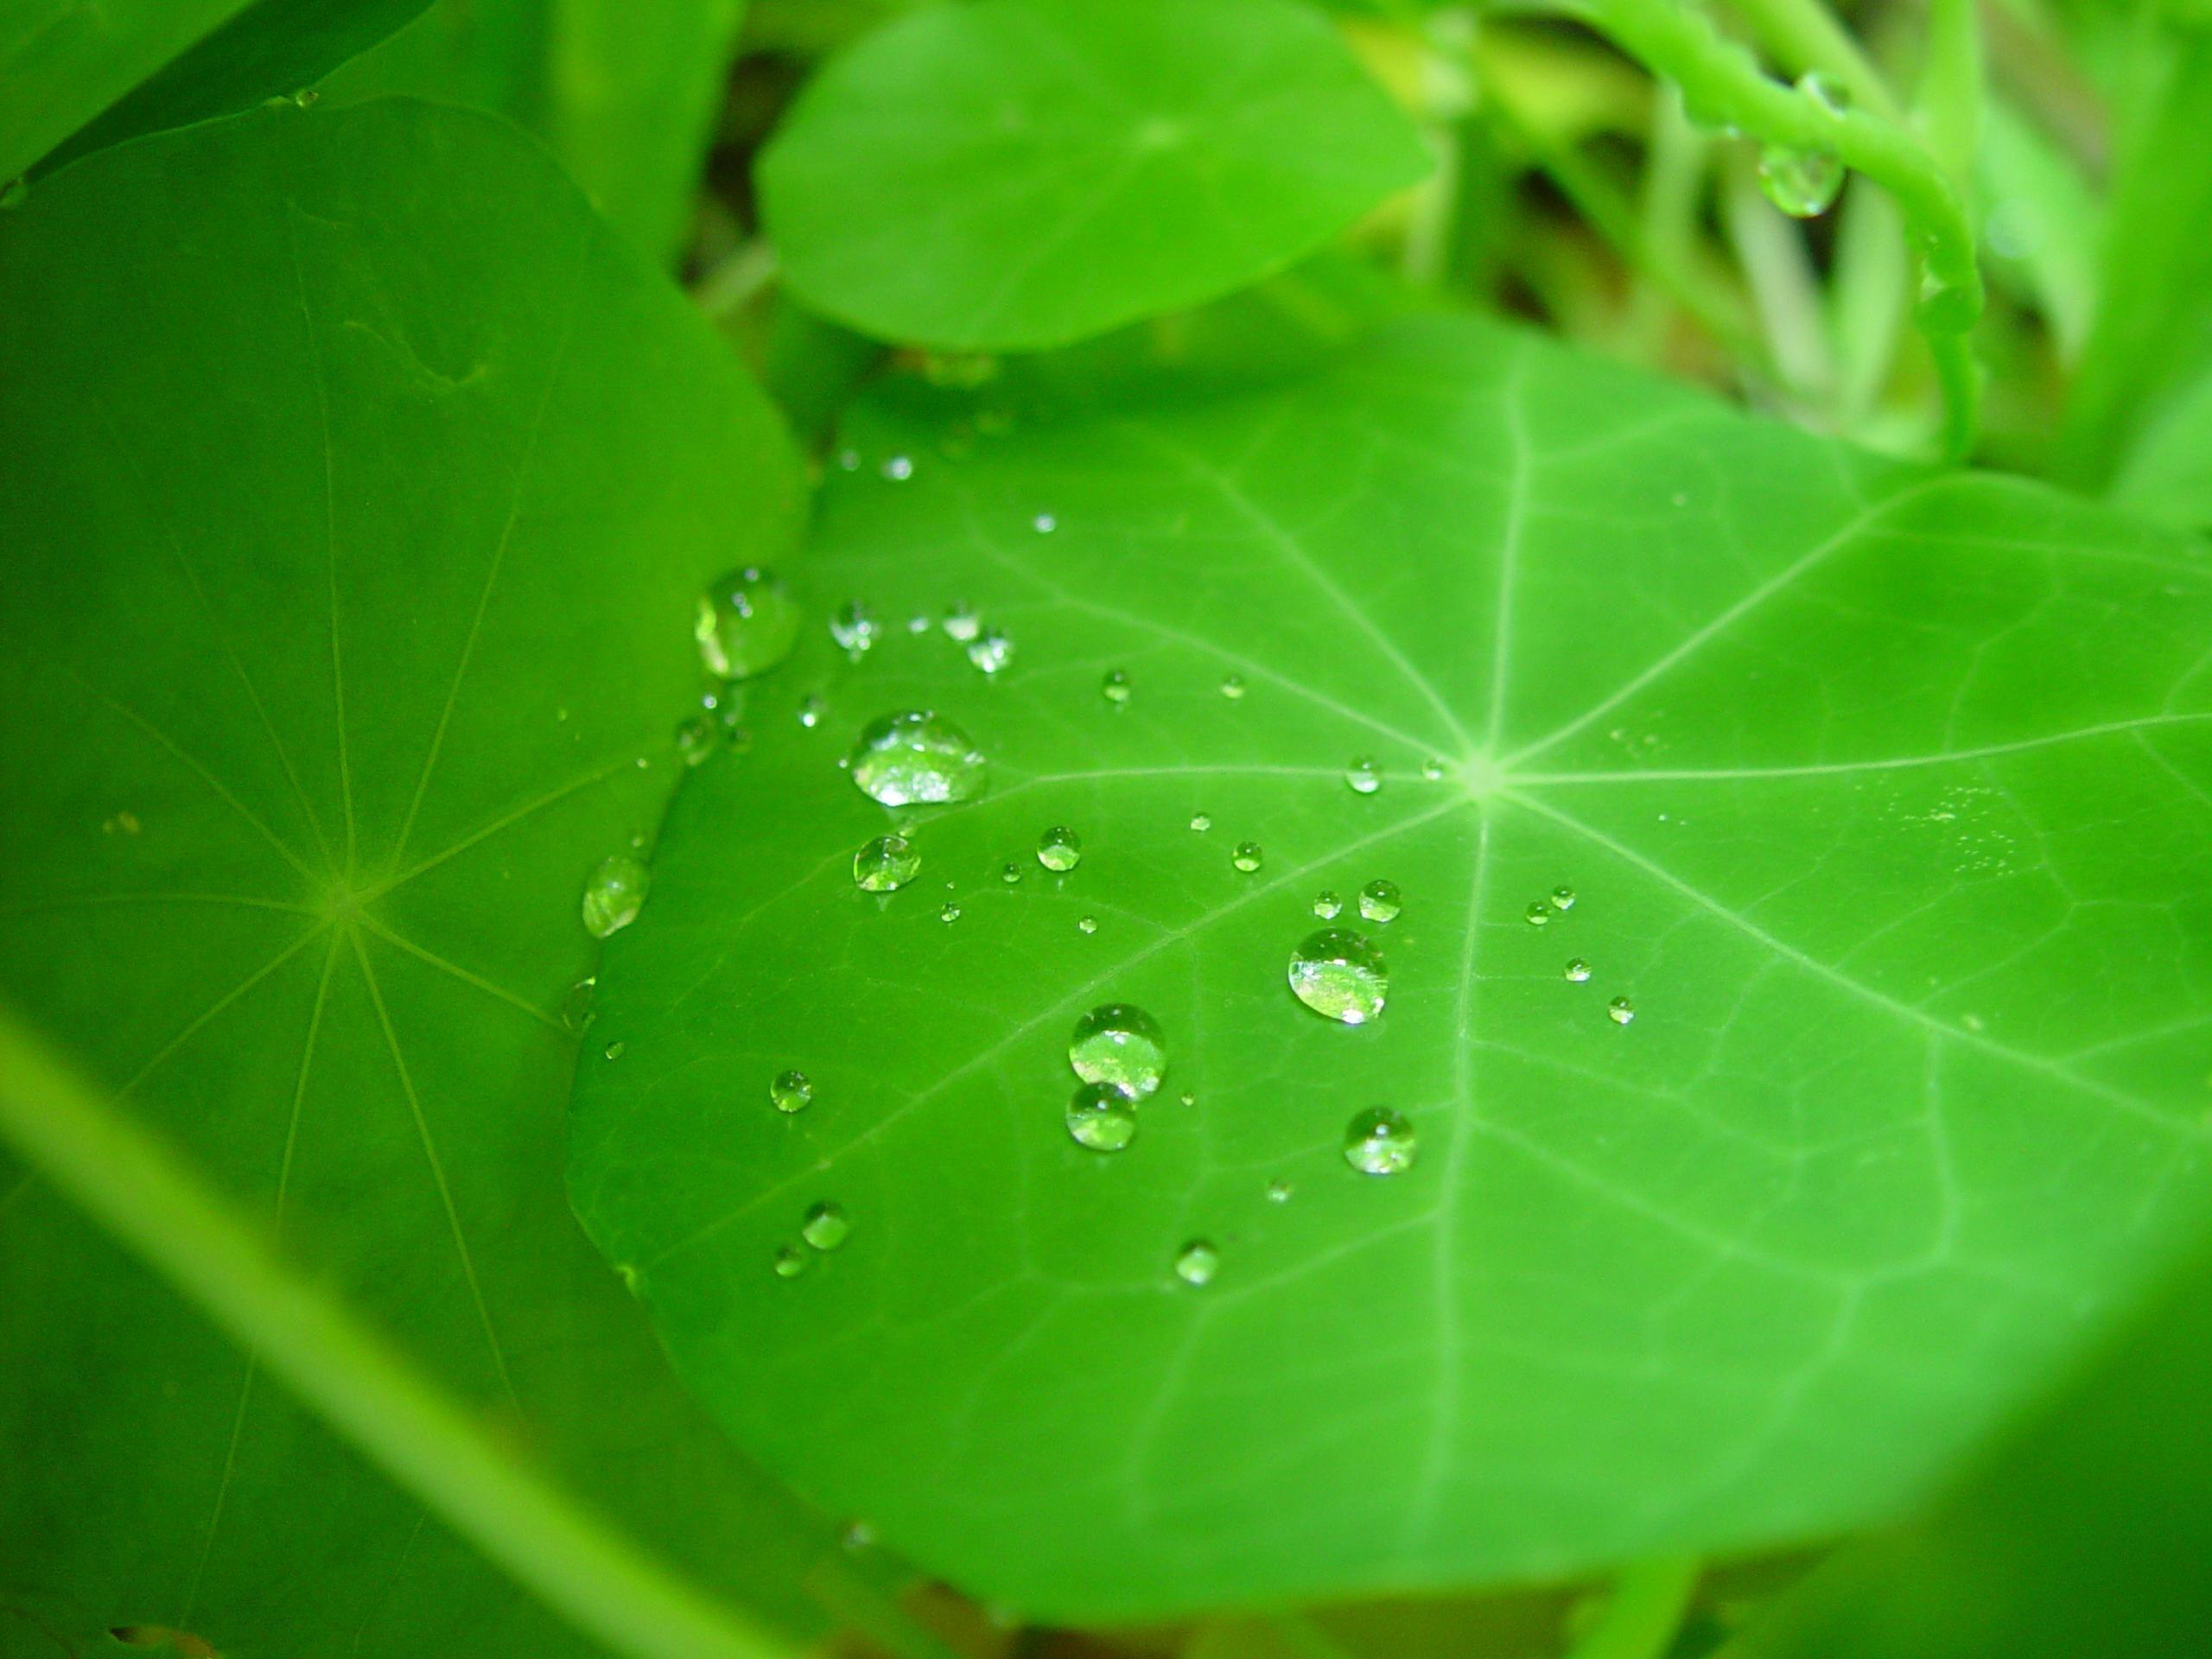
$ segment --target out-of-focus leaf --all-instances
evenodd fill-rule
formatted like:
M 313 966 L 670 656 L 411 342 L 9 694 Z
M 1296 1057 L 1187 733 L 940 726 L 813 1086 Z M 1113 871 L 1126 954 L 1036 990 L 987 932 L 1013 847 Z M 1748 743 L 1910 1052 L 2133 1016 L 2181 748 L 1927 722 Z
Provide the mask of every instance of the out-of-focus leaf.
M 2212 370 L 2177 389 L 2157 408 L 2137 444 L 2125 460 L 2111 492 L 2113 500 L 2144 515 L 2187 529 L 2212 529 Z

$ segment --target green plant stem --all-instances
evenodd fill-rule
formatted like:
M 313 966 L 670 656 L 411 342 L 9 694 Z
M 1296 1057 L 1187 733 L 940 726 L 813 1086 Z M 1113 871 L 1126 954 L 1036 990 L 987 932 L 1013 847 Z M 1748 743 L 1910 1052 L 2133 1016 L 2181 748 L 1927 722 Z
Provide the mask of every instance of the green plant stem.
M 1944 450 L 1950 458 L 1962 457 L 1972 446 L 1979 418 L 1980 377 L 1967 339 L 1984 302 L 1974 239 L 1957 188 L 1926 149 L 1900 127 L 1862 108 L 1836 114 L 1763 73 L 1747 50 L 1719 37 L 1708 19 L 1669 0 L 1573 0 L 1567 10 L 1604 34 L 1656 74 L 1678 82 L 1694 118 L 1738 128 L 1763 143 L 1828 150 L 1890 193 L 1902 211 L 1907 236 L 1923 255 L 1930 288 L 1942 302 L 1921 307 L 1916 317 L 1928 341 L 1945 401 Z
M 38 1173 L 162 1275 L 425 1507 L 581 1630 L 629 1659 L 787 1659 L 795 1651 L 777 1636 L 693 1589 L 513 1458 L 385 1342 L 281 1259 L 164 1146 L 115 1109 L 10 1010 L 0 1007 L 0 1135 Z
M 1980 133 L 1983 97 L 1983 65 L 1976 0 L 1929 0 L 1926 57 L 1918 97 L 1920 119 L 1934 156 L 1961 186 L 1972 176 Z
M 1673 1644 L 1700 1577 L 1700 1564 L 1691 1559 L 1665 1558 L 1633 1564 L 1620 1573 L 1600 1615 L 1570 1650 L 1567 1659 L 1661 1659 Z
M 1818 68 L 1837 76 L 1859 105 L 1887 121 L 1900 120 L 1903 113 L 1885 79 L 1853 36 L 1821 0 L 1733 0 L 1733 9 L 1776 59 L 1796 74 Z

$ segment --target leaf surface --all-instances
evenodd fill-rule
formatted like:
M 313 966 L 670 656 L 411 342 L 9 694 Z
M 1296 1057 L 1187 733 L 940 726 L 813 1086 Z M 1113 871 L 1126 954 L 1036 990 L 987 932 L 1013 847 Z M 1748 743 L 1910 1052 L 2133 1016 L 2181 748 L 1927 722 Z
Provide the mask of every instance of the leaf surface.
M 1320 16 L 1286 0 L 983 0 L 976 5 L 928 8 L 878 31 L 836 60 L 806 91 L 758 165 L 764 219 L 792 289 L 813 307 L 878 337 L 965 349 L 1020 349 L 1056 345 L 1217 296 L 1289 264 L 1427 169 L 1427 156 L 1411 123 L 1364 74 Z
M 771 1467 L 971 1590 L 1063 1618 L 1146 1618 L 1205 1606 L 1541 1578 L 1649 1555 L 1771 1547 L 1885 1516 L 1942 1473 L 2167 1250 L 2174 1217 L 2200 1196 L 2212 1012 L 2212 566 L 2190 543 L 2016 480 L 1911 472 L 1470 320 L 1408 318 L 1286 385 L 1131 377 L 1106 397 L 941 393 L 894 379 L 853 419 L 804 576 L 813 605 L 870 604 L 886 637 L 855 665 L 818 628 L 755 701 L 756 747 L 689 779 L 664 828 L 652 906 L 607 953 L 601 1027 L 622 1053 L 582 1065 L 571 1169 L 578 1212 L 644 1294 L 691 1386 Z M 1170 1070 L 1126 1153 L 1089 1152 L 1063 1129 L 1073 1022 L 1105 1002 L 1139 1004 L 1166 1030 Z M 988 756 L 989 789 L 970 804 L 887 812 L 836 765 L 866 723 L 902 708 L 940 710 Z M 1294 1000 L 1286 969 L 1325 887 L 1388 957 L 1390 1001 L 1377 1020 L 1342 1027 Z M 1421 1153 L 1402 1176 L 1360 1176 L 1341 1154 L 1348 1118 L 1382 1105 L 1412 1119 Z M 1014 642 L 1012 664 L 988 682 L 942 632 L 906 627 L 961 599 Z M 919 878 L 887 897 L 855 890 L 854 850 L 901 825 L 922 855 Z M 844 1206 L 850 1241 L 785 1280 L 770 1265 L 817 1201 Z M 1048 825 L 1081 834 L 1082 864 L 1056 877 L 1033 854 Z M 1396 921 L 1359 920 L 1352 899 L 1376 877 L 1403 890 Z M 793 1066 L 814 1083 L 806 1111 L 772 1110 L 768 1080 Z M 1211 1284 L 1182 1283 L 1170 1264 L 1196 1238 L 1219 1251 Z M 1356 794 L 1344 768 L 1371 755 L 1382 787 Z
M 11 876 L 0 912 L 0 985 L 301 1258 L 515 1440 L 720 1585 L 788 1618 L 814 1525 L 728 1446 L 676 1388 L 634 1307 L 582 1239 L 561 1198 L 561 1110 L 575 1041 L 556 1014 L 594 957 L 578 899 L 596 861 L 653 827 L 674 768 L 670 728 L 697 687 L 690 619 L 698 586 L 726 565 L 779 550 L 798 521 L 796 469 L 773 415 L 678 296 L 624 251 L 538 149 L 482 117 L 395 101 L 353 111 L 267 110 L 103 152 L 57 175 L 0 226 L 0 379 L 40 391 L 0 408 L 0 531 L 11 566 L 0 607 L 0 831 Z M 225 1653 L 574 1652 L 574 1638 L 375 1475 L 42 1185 L 0 1174 L 0 1600 L 59 1642 L 127 1625 L 189 1630 Z

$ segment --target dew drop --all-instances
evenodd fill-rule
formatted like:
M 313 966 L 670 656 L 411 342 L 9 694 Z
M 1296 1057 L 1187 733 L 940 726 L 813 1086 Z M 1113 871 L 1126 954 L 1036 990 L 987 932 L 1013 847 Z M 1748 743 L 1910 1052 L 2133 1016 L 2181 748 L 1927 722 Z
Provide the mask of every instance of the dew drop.
M 895 834 L 875 837 L 854 855 L 854 880 L 863 892 L 881 893 L 893 892 L 912 880 L 920 869 L 921 855 L 910 839 Z
M 1357 794 L 1366 796 L 1373 795 L 1380 789 L 1382 781 L 1379 770 L 1375 760 L 1369 757 L 1362 757 L 1355 760 L 1347 766 L 1344 775 L 1347 785 Z
M 1541 927 L 1549 924 L 1554 913 L 1550 905 L 1542 899 L 1529 903 L 1525 913 L 1527 920 L 1530 925 Z
M 982 795 L 988 780 L 985 758 L 955 725 L 932 712 L 910 709 L 882 717 L 863 729 L 850 756 L 853 781 L 871 798 L 887 806 L 968 801 Z
M 1001 879 L 1006 885 L 1016 885 L 1022 880 L 1023 872 L 1020 864 L 1011 860 L 1001 865 Z
M 1231 861 L 1236 869 L 1245 874 L 1255 873 L 1263 863 L 1263 850 L 1256 842 L 1246 841 L 1238 843 L 1232 852 Z
M 806 1252 L 793 1245 L 787 1244 L 779 1248 L 773 1258 L 773 1269 L 777 1276 L 788 1280 L 796 1277 L 806 1268 L 810 1259 Z
M 1592 970 L 1586 961 L 1579 957 L 1571 960 L 1565 965 L 1564 976 L 1569 982 L 1578 983 L 1586 982 L 1591 977 Z
M 868 607 L 855 599 L 841 607 L 830 619 L 829 628 L 833 639 L 854 660 L 857 661 L 874 647 L 880 635 L 880 625 Z
M 927 633 L 931 625 L 926 614 L 918 613 L 910 616 L 906 624 L 906 629 L 909 635 L 919 637 Z
M 1135 1096 L 1116 1083 L 1101 1081 L 1084 1084 L 1073 1093 L 1065 1109 L 1065 1121 L 1069 1135 L 1080 1145 L 1095 1151 L 1115 1152 L 1127 1147 L 1135 1137 L 1138 1126 Z
M 1287 1203 L 1294 1194 L 1294 1186 L 1287 1180 L 1278 1179 L 1269 1183 L 1266 1189 L 1266 1197 L 1269 1202 L 1279 1205 Z
M 820 724 L 823 711 L 823 702 L 818 696 L 808 695 L 801 699 L 797 709 L 797 720 L 803 728 L 812 729 Z
M 687 766 L 697 766 L 711 757 L 718 745 L 720 731 L 713 715 L 701 713 L 686 719 L 677 727 L 674 736 L 675 746 L 679 757 Z
M 1757 173 L 1761 190 L 1773 205 L 1793 218 L 1808 219 L 1821 216 L 1834 204 L 1844 182 L 1845 168 L 1840 158 L 1830 150 L 1770 143 L 1761 148 Z
M 1288 982 L 1300 1001 L 1318 1014 L 1349 1025 L 1361 1025 L 1378 1017 L 1385 1007 L 1389 988 L 1388 969 L 1383 956 L 1366 938 L 1350 929 L 1333 927 L 1317 931 L 1301 941 L 1292 954 L 1288 967 Z
M 1106 700 L 1117 706 L 1126 705 L 1131 697 L 1131 685 L 1129 677 L 1125 671 L 1116 669 L 1108 671 L 1102 679 L 1101 687 L 1102 694 Z
M 840 450 L 836 457 L 836 463 L 842 471 L 854 472 L 859 469 L 861 459 L 857 451 L 849 448 Z
M 604 938 L 630 925 L 639 914 L 650 888 L 650 873 L 642 861 L 626 854 L 616 854 L 603 860 L 588 880 L 582 899 L 582 917 L 584 927 L 595 938 Z
M 1053 825 L 1040 834 L 1036 855 L 1039 862 L 1046 869 L 1057 873 L 1065 873 L 1077 868 L 1082 858 L 1081 839 L 1075 831 L 1066 826 Z
M 593 1019 L 596 991 L 596 979 L 593 976 L 576 981 L 564 995 L 561 1009 L 562 1024 L 569 1031 L 580 1033 L 588 1028 Z
M 891 481 L 903 481 L 911 478 L 914 470 L 912 458 L 903 454 L 889 456 L 881 463 L 879 470 L 882 477 Z
M 1033 519 L 1033 528 L 1038 534 L 1050 534 L 1058 529 L 1057 517 L 1050 513 L 1038 513 Z
M 1179 1097 L 1179 1103 L 1185 1108 L 1195 1107 L 1197 1096 L 1193 1091 L 1185 1090 Z
M 806 1109 L 813 1099 L 813 1084 L 804 1072 L 792 1069 L 779 1072 L 772 1081 L 769 1090 L 771 1101 L 778 1110 L 786 1115 L 794 1115 Z
M 1151 1015 L 1134 1005 L 1116 1003 L 1100 1006 L 1082 1016 L 1075 1025 L 1069 1046 L 1069 1064 L 1084 1082 L 1115 1084 L 1136 1100 L 1148 1096 L 1159 1088 L 1167 1063 L 1164 1033 Z
M 708 671 L 721 679 L 744 679 L 777 666 L 791 654 L 800 628 L 801 611 L 780 577 L 763 567 L 746 567 L 720 578 L 699 600 L 694 632 Z
M 1624 996 L 1613 998 L 1608 1004 L 1607 1010 L 1608 1016 L 1614 1023 L 1623 1026 L 1630 1024 L 1636 1017 L 1634 1007 L 1630 999 Z
M 1184 1282 L 1193 1287 L 1202 1287 L 1211 1282 L 1215 1276 L 1219 1264 L 1218 1250 L 1210 1243 L 1202 1239 L 1188 1242 L 1177 1255 L 1173 1264 L 1175 1274 Z
M 849 1552 L 860 1553 L 873 1548 L 876 1541 L 876 1532 L 873 1525 L 865 1520 L 854 1520 L 842 1529 L 840 1539 L 841 1546 Z
M 1432 782 L 1440 781 L 1446 777 L 1447 770 L 1446 764 L 1440 759 L 1432 758 L 1422 764 L 1421 775 L 1425 780 Z
M 939 918 L 941 922 L 948 925 L 956 922 L 960 918 L 962 912 L 961 907 L 957 902 L 948 900 L 942 905 L 939 912 Z
M 974 641 L 981 632 L 982 626 L 979 616 L 970 604 L 964 600 L 955 601 L 947 608 L 941 625 L 945 634 L 955 641 L 964 645 Z
M 1190 821 L 1190 827 L 1192 831 L 1202 833 L 1210 831 L 1212 827 L 1212 821 L 1209 813 L 1200 812 L 1193 815 Z
M 1402 911 L 1402 893 L 1395 884 L 1386 879 L 1378 878 L 1369 882 L 1362 888 L 1359 897 L 1360 915 L 1370 922 L 1384 925 L 1393 922 Z
M 1097 927 L 1097 923 L 1095 916 L 1084 915 L 1078 919 L 1077 925 L 1078 931 L 1086 936 L 1095 934 Z
M 1008 636 L 997 628 L 985 630 L 966 645 L 966 654 L 971 664 L 988 677 L 995 677 L 1009 664 L 1014 654 L 1014 646 Z
M 1829 116 L 1840 118 L 1847 114 L 1853 104 L 1847 88 L 1838 76 L 1827 70 L 1814 69 L 1802 75 L 1796 84 L 1798 91 Z
M 1345 1160 L 1355 1170 L 1369 1175 L 1387 1176 L 1402 1173 L 1414 1165 L 1418 1149 L 1417 1136 L 1409 1121 L 1400 1113 L 1387 1108 L 1372 1108 L 1356 1114 L 1347 1124 L 1343 1147 Z
M 1570 887 L 1563 886 L 1554 889 L 1550 896 L 1550 903 L 1557 910 L 1562 912 L 1571 910 L 1576 902 L 1576 893 Z
M 1332 921 L 1341 914 L 1344 907 L 1342 899 L 1335 891 L 1325 888 L 1316 895 L 1312 906 L 1313 913 L 1318 918 Z
M 619 1060 L 626 1051 L 626 1043 L 619 1039 L 608 1043 L 602 1051 L 604 1058 L 609 1061 Z
M 1232 701 L 1243 699 L 1246 692 L 1247 687 L 1243 676 L 1232 672 L 1224 676 L 1219 689 L 1222 696 Z
M 823 1201 L 813 1205 L 807 1212 L 800 1231 L 804 1242 L 817 1250 L 826 1252 L 836 1249 L 845 1243 L 851 1231 L 849 1220 L 843 1210 L 833 1202 Z

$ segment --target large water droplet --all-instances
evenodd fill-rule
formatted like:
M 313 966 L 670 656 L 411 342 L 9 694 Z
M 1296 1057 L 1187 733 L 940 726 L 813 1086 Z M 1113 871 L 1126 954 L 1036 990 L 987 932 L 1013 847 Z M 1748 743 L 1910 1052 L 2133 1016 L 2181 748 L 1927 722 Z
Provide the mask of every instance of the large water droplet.
M 1116 669 L 1108 671 L 1102 679 L 1101 687 L 1102 694 L 1107 701 L 1116 705 L 1125 705 L 1131 697 L 1131 684 L 1129 677 L 1125 671 Z
M 1115 1084 L 1135 1098 L 1148 1096 L 1159 1087 L 1167 1064 L 1164 1034 L 1151 1015 L 1134 1005 L 1116 1003 L 1094 1008 L 1077 1021 L 1070 1043 L 1069 1059 L 1075 1072 L 1086 1082 Z
M 650 888 L 650 873 L 642 861 L 626 854 L 616 854 L 603 860 L 588 879 L 582 900 L 582 918 L 586 930 L 594 938 L 604 938 L 632 923 L 639 914 Z
M 883 893 L 898 890 L 913 879 L 920 868 L 922 856 L 909 839 L 894 834 L 877 836 L 854 855 L 854 877 L 856 886 L 867 892 Z
M 1293 953 L 1288 965 L 1288 982 L 1302 1003 L 1325 1016 L 1349 1025 L 1361 1025 L 1377 1017 L 1384 1008 L 1389 991 L 1388 969 L 1382 954 L 1366 938 L 1350 929 L 1333 927 L 1318 931 L 1302 940 Z
M 1079 1144 L 1094 1151 L 1113 1152 L 1123 1149 L 1135 1139 L 1138 1126 L 1135 1097 L 1118 1084 L 1101 1081 L 1087 1083 L 1072 1093 L 1064 1117 L 1069 1135 Z
M 1038 861 L 1046 868 L 1055 873 L 1064 873 L 1074 869 L 1081 861 L 1082 848 L 1080 838 L 1075 831 L 1066 826 L 1054 825 L 1046 830 L 1040 836 L 1037 850 Z
M 752 677 L 778 665 L 791 653 L 801 626 L 801 610 L 779 577 L 763 567 L 747 567 L 728 574 L 711 586 L 699 601 L 694 634 L 709 671 L 724 679 Z
M 1823 214 L 1835 201 L 1845 179 L 1845 168 L 1840 158 L 1829 150 L 1770 143 L 1761 148 L 1757 173 L 1762 191 L 1777 207 L 1795 218 L 1808 219 Z
M 1258 842 L 1248 841 L 1237 843 L 1232 853 L 1231 861 L 1235 869 L 1246 874 L 1255 873 L 1262 866 L 1264 852 Z
M 1342 899 L 1335 891 L 1325 888 L 1316 895 L 1312 906 L 1313 915 L 1323 919 L 1332 920 L 1340 915 L 1344 907 Z
M 795 1069 L 779 1072 L 770 1084 L 770 1099 L 778 1110 L 787 1115 L 796 1114 L 806 1109 L 813 1099 L 813 1086 L 805 1074 Z
M 857 600 L 844 604 L 830 619 L 829 627 L 833 639 L 854 660 L 858 660 L 876 645 L 880 632 L 880 626 L 868 607 Z
M 1608 1017 L 1617 1024 L 1625 1026 L 1632 1022 L 1636 1016 L 1633 1006 L 1630 999 L 1624 996 L 1614 997 L 1609 1003 L 1607 1009 Z
M 1571 910 L 1576 902 L 1576 893 L 1570 887 L 1562 886 L 1554 889 L 1550 896 L 1550 902 L 1554 908 L 1562 912 Z
M 832 1202 L 822 1201 L 812 1205 L 808 1211 L 801 1230 L 801 1236 L 807 1244 L 820 1251 L 830 1251 L 837 1249 L 847 1240 L 851 1230 L 849 1220 L 842 1208 Z
M 1564 977 L 1569 982 L 1578 983 L 1586 982 L 1591 977 L 1592 970 L 1586 961 L 1579 957 L 1571 960 L 1564 966 Z
M 1194 1287 L 1204 1287 L 1215 1277 L 1219 1263 L 1218 1251 L 1211 1243 L 1202 1239 L 1188 1242 L 1176 1255 L 1173 1265 L 1176 1275 L 1185 1283 Z
M 1364 1174 L 1384 1176 L 1402 1173 L 1414 1163 L 1418 1147 L 1417 1135 L 1408 1118 L 1388 1108 L 1374 1108 L 1355 1114 L 1346 1127 L 1343 1153 L 1350 1166 Z
M 1355 793 L 1364 796 L 1375 794 L 1381 786 L 1382 779 L 1377 764 L 1372 758 L 1361 757 L 1350 763 L 1345 771 L 1345 782 Z
M 1549 903 L 1542 899 L 1530 902 L 1525 912 L 1526 918 L 1529 925 L 1541 927 L 1548 925 L 1553 918 L 1554 912 Z
M 1370 922 L 1384 925 L 1393 922 L 1402 911 L 1402 900 L 1400 890 L 1395 884 L 1386 879 L 1377 878 L 1363 886 L 1359 896 L 1359 908 L 1362 917 Z
M 907 710 L 880 718 L 862 730 L 850 757 L 853 780 L 871 798 L 886 806 L 959 802 L 981 796 L 988 781 L 986 760 L 953 723 L 930 711 Z
M 997 628 L 983 630 L 966 648 L 966 653 L 971 664 L 988 677 L 995 677 L 1009 664 L 1014 654 L 1014 646 L 1009 637 Z

